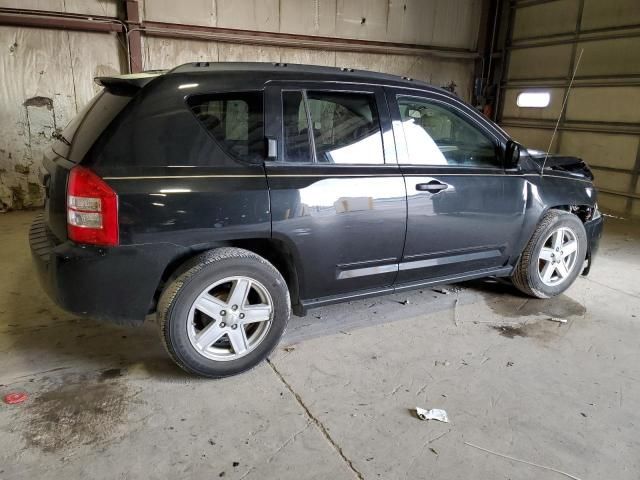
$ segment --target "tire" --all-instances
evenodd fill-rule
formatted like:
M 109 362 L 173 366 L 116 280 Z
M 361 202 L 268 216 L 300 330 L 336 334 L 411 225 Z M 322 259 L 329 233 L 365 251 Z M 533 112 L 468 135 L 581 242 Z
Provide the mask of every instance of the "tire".
M 552 209 L 545 214 L 538 225 L 532 237 L 521 255 L 512 277 L 513 284 L 525 294 L 538 298 L 548 298 L 561 294 L 573 283 L 582 270 L 587 251 L 587 236 L 583 223 L 577 216 L 565 211 Z M 571 243 L 571 238 L 575 239 L 576 244 L 575 257 L 572 253 L 565 257 L 561 257 L 574 248 Z M 556 240 L 561 236 L 563 241 L 560 251 L 556 251 Z M 561 261 L 564 266 L 562 271 Z M 547 275 L 551 271 L 551 277 Z
M 274 266 L 263 258 L 247 250 L 226 247 L 209 251 L 189 261 L 182 269 L 182 273 L 167 286 L 160 297 L 157 312 L 159 328 L 166 350 L 175 363 L 189 373 L 211 378 L 221 378 L 245 372 L 262 362 L 277 345 L 286 328 L 291 312 L 289 292 L 282 276 Z

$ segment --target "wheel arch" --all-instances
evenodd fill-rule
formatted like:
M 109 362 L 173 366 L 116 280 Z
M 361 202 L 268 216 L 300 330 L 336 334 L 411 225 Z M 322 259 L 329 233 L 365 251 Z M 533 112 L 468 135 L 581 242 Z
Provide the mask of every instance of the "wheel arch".
M 181 274 L 187 267 L 189 261 L 207 251 L 222 247 L 232 247 L 241 248 L 261 256 L 271 263 L 278 270 L 285 280 L 289 292 L 294 313 L 300 312 L 299 306 L 300 294 L 300 278 L 299 271 L 300 265 L 295 252 L 287 242 L 279 239 L 265 237 L 263 238 L 255 238 L 223 241 L 195 246 L 184 253 L 173 258 L 166 266 L 157 285 L 152 302 L 148 313 L 156 312 L 157 303 L 166 285 Z

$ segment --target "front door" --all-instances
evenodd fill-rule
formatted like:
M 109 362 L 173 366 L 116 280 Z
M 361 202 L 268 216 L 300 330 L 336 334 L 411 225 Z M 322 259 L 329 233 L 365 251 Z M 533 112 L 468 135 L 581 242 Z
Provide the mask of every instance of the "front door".
M 301 299 L 313 301 L 322 297 L 347 295 L 355 291 L 390 289 L 396 277 L 403 247 L 406 223 L 406 193 L 403 178 L 397 164 L 390 119 L 382 88 L 349 86 L 329 87 L 323 84 L 301 82 L 284 86 L 267 87 L 267 136 L 277 139 L 277 159 L 266 163 L 272 213 L 272 238 L 285 242 L 296 258 Z
M 397 284 L 415 283 L 453 276 L 490 272 L 506 265 L 522 225 L 522 194 L 512 189 L 515 185 L 505 173 L 502 164 L 499 139 L 463 104 L 437 94 L 427 94 L 390 88 L 387 93 L 393 119 L 400 165 L 406 182 L 408 205 L 407 233 L 403 257 L 399 269 Z

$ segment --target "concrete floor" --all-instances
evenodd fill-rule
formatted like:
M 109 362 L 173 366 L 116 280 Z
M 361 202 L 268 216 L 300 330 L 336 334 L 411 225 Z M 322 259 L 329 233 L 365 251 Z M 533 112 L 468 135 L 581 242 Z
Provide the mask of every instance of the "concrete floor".
M 285 341 L 270 360 L 247 374 L 222 381 L 202 380 L 185 375 L 167 359 L 153 323 L 133 330 L 76 318 L 58 309 L 45 297 L 36 281 L 28 250 L 27 231 L 34 212 L 0 215 L 0 396 L 19 389 L 30 393 L 29 401 L 19 405 L 0 404 L 0 479 L 96 478 L 157 479 L 175 478 L 282 479 L 561 479 L 638 479 L 640 475 L 640 401 L 640 227 L 610 219 L 602 249 L 590 277 L 580 279 L 566 294 L 549 301 L 529 300 L 502 283 L 476 282 L 461 285 L 462 290 L 447 294 L 426 290 L 317 309 L 305 318 L 293 317 Z M 416 406 L 447 409 L 451 423 L 421 422 L 409 411 Z M 520 463 L 474 447 L 470 444 L 541 466 Z M 569 320 L 566 324 L 549 321 L 550 317 Z

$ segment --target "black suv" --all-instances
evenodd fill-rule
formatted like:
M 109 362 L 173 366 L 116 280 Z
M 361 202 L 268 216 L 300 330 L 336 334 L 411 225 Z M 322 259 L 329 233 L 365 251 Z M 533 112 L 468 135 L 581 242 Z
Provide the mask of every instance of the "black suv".
M 349 69 L 265 63 L 190 63 L 165 72 L 95 79 L 104 88 L 62 133 L 44 158 L 45 213 L 31 226 L 31 249 L 45 289 L 58 304 L 73 313 L 123 323 L 141 324 L 148 314 L 155 314 L 168 352 L 182 368 L 202 376 L 221 377 L 245 371 L 263 360 L 278 343 L 292 311 L 302 316 L 308 308 L 385 293 L 488 276 L 508 277 L 525 293 L 543 299 L 560 293 L 589 268 L 603 229 L 590 169 L 579 159 L 546 155 L 521 148 L 502 130 L 453 95 L 412 79 Z

